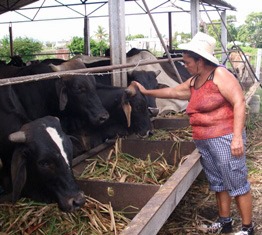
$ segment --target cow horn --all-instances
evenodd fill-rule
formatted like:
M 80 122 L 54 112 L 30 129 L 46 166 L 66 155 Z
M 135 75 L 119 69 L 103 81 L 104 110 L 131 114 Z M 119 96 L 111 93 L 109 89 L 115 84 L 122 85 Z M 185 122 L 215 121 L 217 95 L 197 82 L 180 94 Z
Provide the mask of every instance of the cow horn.
M 61 71 L 60 67 L 55 65 L 51 63 L 50 62 L 49 67 L 55 72 Z
M 20 143 L 25 143 L 26 141 L 26 136 L 24 131 L 19 131 L 12 133 L 9 135 L 9 139 L 11 142 Z
M 131 114 L 132 108 L 130 104 L 129 103 L 125 103 L 121 105 L 123 106 L 122 107 L 124 112 L 127 119 L 127 124 L 129 128 L 131 124 Z

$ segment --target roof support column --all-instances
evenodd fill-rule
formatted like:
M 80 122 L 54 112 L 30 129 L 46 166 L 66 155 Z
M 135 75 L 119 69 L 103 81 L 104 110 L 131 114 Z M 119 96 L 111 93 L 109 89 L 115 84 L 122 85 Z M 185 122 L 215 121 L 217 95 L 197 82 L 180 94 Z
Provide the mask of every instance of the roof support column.
M 90 33 L 89 20 L 88 16 L 85 16 L 84 19 L 84 54 L 89 56 L 91 55 L 90 46 Z
M 10 47 L 10 55 L 11 57 L 14 56 L 13 40 L 12 25 L 13 24 L 10 24 L 9 27 L 9 33 Z
M 198 31 L 199 33 L 200 28 L 199 24 L 200 20 L 199 21 L 200 17 L 199 4 L 199 0 L 191 0 L 190 4 L 191 12 L 191 34 L 192 38 Z
M 125 33 L 125 0 L 110 0 L 108 1 L 109 11 L 109 21 L 110 49 L 110 53 L 111 61 L 112 65 L 122 64 L 126 64 L 126 56 Z M 113 86 L 119 86 L 126 87 L 127 85 L 127 80 L 126 69 L 116 69 L 118 70 L 113 70 L 112 83 Z
M 172 43 L 172 33 L 173 35 L 172 30 L 172 13 L 170 12 L 168 12 L 168 21 L 169 35 L 169 51 L 170 51 L 173 49 L 172 46 L 173 48 Z
M 227 50 L 226 52 L 227 48 L 227 24 L 226 15 L 226 11 L 223 11 L 221 14 L 221 39 L 222 55 L 222 62 L 226 61 L 227 59 Z

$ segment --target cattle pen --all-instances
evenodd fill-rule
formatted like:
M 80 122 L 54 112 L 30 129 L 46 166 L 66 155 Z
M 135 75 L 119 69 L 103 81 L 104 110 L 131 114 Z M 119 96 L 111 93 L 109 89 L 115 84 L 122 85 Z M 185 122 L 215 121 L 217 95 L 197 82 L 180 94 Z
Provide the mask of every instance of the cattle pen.
M 79 179 L 77 182 L 86 195 L 90 196 L 103 203 L 110 203 L 115 210 L 120 211 L 128 207 L 128 211 L 129 216 L 132 220 L 120 234 L 138 234 L 157 234 L 168 218 L 174 210 L 202 170 L 200 163 L 200 156 L 192 141 L 183 141 L 178 146 L 172 141 L 163 141 L 141 140 L 130 138 L 120 140 L 121 151 L 145 159 L 149 152 L 156 160 L 160 153 L 164 156 L 169 164 L 179 166 L 177 170 L 173 173 L 163 185 L 155 185 L 120 182 L 110 182 Z M 112 70 L 119 67 L 113 66 L 104 66 L 95 68 L 53 73 L 22 77 L 3 79 L 1 81 L 0 86 L 33 81 L 57 78 L 65 74 L 86 73 Z M 73 160 L 73 170 L 76 176 L 80 176 L 86 166 L 86 159 L 99 155 L 106 158 L 117 142 L 115 140 L 111 140 L 95 148 L 84 154 L 77 157 Z M 152 121 L 155 129 L 177 129 L 189 126 L 188 118 L 171 118 L 156 118 Z M 247 104 L 259 85 L 259 83 L 255 83 L 246 94 Z M 161 63 L 161 61 L 153 61 L 139 62 L 139 64 L 133 64 L 121 65 L 121 67 L 136 67 L 144 64 L 157 63 Z M 167 59 L 162 60 L 167 62 Z M 180 60 L 178 58 L 173 60 Z
M 129 216 L 132 220 L 121 234 L 156 234 L 161 228 L 170 215 L 179 203 L 202 169 L 199 160 L 200 156 L 196 150 L 192 141 L 181 142 L 178 146 L 172 141 L 159 141 L 132 139 L 126 139 L 121 139 L 121 151 L 137 156 L 143 159 L 150 153 L 155 160 L 161 154 L 169 164 L 177 166 L 180 165 L 173 175 L 162 185 L 156 185 L 132 183 L 106 182 L 97 180 L 95 181 L 82 179 L 77 181 L 81 188 L 86 194 L 103 203 L 110 203 L 114 209 L 120 211 L 126 208 L 136 208 L 128 211 Z M 51 74 L 45 74 L 25 76 L 3 79 L 1 79 L 0 86 L 12 85 L 22 83 L 59 78 L 66 74 L 86 73 L 104 70 L 104 71 L 113 70 L 117 66 L 106 66 L 94 68 L 62 72 L 55 72 Z M 76 176 L 80 175 L 86 166 L 86 159 L 97 155 L 106 157 L 116 143 L 116 140 L 111 140 L 93 149 L 88 152 L 73 159 L 73 170 Z M 155 129 L 178 129 L 189 125 L 188 118 L 157 118 L 151 121 Z M 146 64 L 166 62 L 167 58 L 159 61 L 154 61 L 138 62 L 138 64 L 132 64 L 120 65 L 123 67 L 134 67 Z M 179 57 L 173 60 L 180 60 Z
M 120 182 L 111 182 L 87 180 L 77 180 L 81 187 L 86 194 L 104 203 L 110 203 L 115 210 L 119 211 L 123 211 L 127 208 L 129 208 L 127 212 L 132 219 L 125 229 L 119 234 L 156 234 L 161 228 L 187 191 L 202 169 L 199 159 L 200 156 L 192 142 L 185 141 L 180 143 L 179 147 L 172 141 L 159 141 L 131 139 L 121 139 L 120 147 L 122 152 L 145 159 L 148 154 L 155 160 L 161 154 L 166 159 L 169 164 L 179 166 L 175 172 L 168 179 L 163 185 L 156 185 Z M 93 150 L 89 153 L 80 156 L 73 161 L 75 176 L 80 175 L 86 166 L 84 159 L 97 155 L 107 158 L 106 157 L 115 143 L 114 141 L 102 145 Z M 184 127 L 188 124 L 188 120 L 184 118 L 166 119 L 161 118 L 153 121 L 155 127 L 160 128 L 174 129 Z

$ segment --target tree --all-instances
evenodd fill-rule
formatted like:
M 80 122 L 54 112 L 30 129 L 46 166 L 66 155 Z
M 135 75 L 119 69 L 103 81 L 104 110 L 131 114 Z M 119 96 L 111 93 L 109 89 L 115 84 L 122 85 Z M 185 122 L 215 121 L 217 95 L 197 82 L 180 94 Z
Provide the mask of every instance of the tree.
M 84 49 L 84 39 L 82 37 L 78 37 L 77 36 L 73 37 L 71 43 L 67 45 L 67 46 L 71 53 L 75 55 L 75 54 L 79 54 L 83 53 Z
M 24 62 L 29 61 L 34 59 L 36 57 L 32 54 L 40 53 L 42 51 L 43 45 L 42 43 L 36 40 L 26 37 L 22 38 L 23 37 L 17 37 L 19 38 L 15 38 L 13 42 L 13 49 L 14 55 L 20 55 L 23 59 Z M 10 53 L 10 42 L 9 37 L 5 36 L 4 38 L 0 40 L 0 56 L 4 58 L 9 58 L 11 54 Z
M 226 25 L 228 33 L 227 34 L 227 40 L 228 42 L 237 40 L 238 34 L 238 29 L 235 25 L 236 20 L 236 16 L 230 15 L 226 17 L 227 21 Z M 212 23 L 207 25 L 207 33 L 217 39 L 217 47 L 221 47 L 220 39 L 221 37 L 221 20 L 213 20 Z
M 126 40 L 129 41 L 133 40 L 137 38 L 144 38 L 146 37 L 142 34 L 140 34 L 132 35 L 130 34 L 126 36 Z
M 258 48 L 262 48 L 262 12 L 258 12 L 256 13 L 252 13 L 248 15 L 245 21 L 245 24 L 241 26 L 238 32 L 238 40 L 242 42 L 246 42 L 250 43 L 251 46 Z
M 98 26 L 98 28 L 96 32 L 95 31 L 95 36 L 98 42 L 99 50 L 99 55 L 102 56 L 105 54 L 105 51 L 108 47 L 108 35 L 104 28 L 102 26 Z
M 103 56 L 103 52 L 104 52 L 109 48 L 106 42 L 102 40 L 100 42 L 91 38 L 90 41 L 90 45 L 91 55 L 94 56 L 101 56 L 101 51 L 102 53 Z M 68 45 L 67 46 L 72 54 L 74 55 L 77 54 L 82 54 L 84 50 L 84 39 L 81 37 L 73 37 L 73 38 L 70 44 Z

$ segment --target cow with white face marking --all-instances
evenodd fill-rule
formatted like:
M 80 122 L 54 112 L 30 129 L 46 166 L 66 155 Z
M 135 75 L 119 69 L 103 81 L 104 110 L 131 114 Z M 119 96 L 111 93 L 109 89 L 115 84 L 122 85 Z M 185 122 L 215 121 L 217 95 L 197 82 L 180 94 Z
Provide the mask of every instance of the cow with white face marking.
M 58 118 L 51 116 L 47 116 L 27 123 L 22 126 L 19 131 L 11 133 L 8 137 L 13 146 L 14 149 L 10 163 L 9 159 L 3 158 L 3 168 L 8 168 L 11 174 L 12 188 L 12 199 L 14 203 L 21 197 L 27 197 L 37 201 L 46 202 L 46 203 L 57 202 L 60 209 L 66 212 L 71 212 L 85 204 L 85 198 L 83 193 L 79 188 L 75 181 L 72 171 L 72 161 L 73 153 L 71 139 L 63 132 Z

